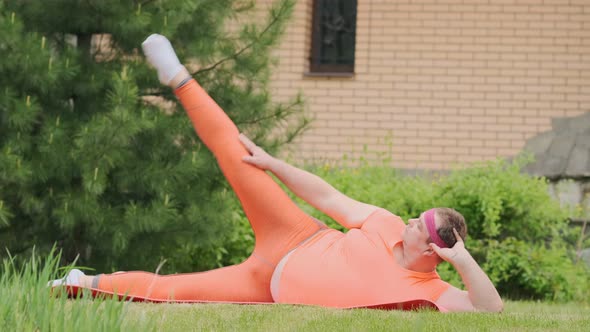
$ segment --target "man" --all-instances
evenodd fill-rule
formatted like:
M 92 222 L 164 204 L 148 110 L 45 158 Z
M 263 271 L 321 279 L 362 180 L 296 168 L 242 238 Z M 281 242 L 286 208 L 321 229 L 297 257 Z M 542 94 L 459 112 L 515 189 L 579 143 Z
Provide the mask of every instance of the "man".
M 465 248 L 463 240 L 466 234 L 465 220 L 458 212 L 447 208 L 439 208 L 426 211 L 405 225 L 400 218 L 381 208 L 357 201 L 341 193 L 319 177 L 272 157 L 239 132 L 233 123 L 180 64 L 169 41 L 161 35 L 151 35 L 142 45 L 149 62 L 157 69 L 160 81 L 174 89 L 201 139 L 214 154 L 224 174 L 239 198 L 254 231 L 256 242 L 252 255 L 241 264 L 204 272 L 161 276 L 146 272 L 121 272 L 107 275 L 87 276 L 75 269 L 63 280 L 53 281 L 54 286 L 63 284 L 91 288 L 102 292 L 152 300 L 255 302 L 270 302 L 317 305 L 333 307 L 358 307 L 426 300 L 448 311 L 502 311 L 503 303 L 494 286 Z M 290 200 L 286 194 L 265 171 L 272 172 L 294 193 L 347 228 L 347 234 L 331 229 L 306 214 Z M 462 291 L 441 280 L 434 269 L 443 259 L 452 264 L 461 276 L 468 290 Z

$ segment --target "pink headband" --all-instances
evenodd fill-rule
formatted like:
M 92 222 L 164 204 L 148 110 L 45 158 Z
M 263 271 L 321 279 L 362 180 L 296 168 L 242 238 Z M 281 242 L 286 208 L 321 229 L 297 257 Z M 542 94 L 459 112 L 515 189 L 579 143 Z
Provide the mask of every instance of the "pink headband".
M 448 247 L 446 243 L 440 238 L 436 230 L 435 219 L 435 209 L 431 209 L 425 212 L 424 213 L 424 219 L 429 235 L 433 242 L 441 248 L 446 248 Z

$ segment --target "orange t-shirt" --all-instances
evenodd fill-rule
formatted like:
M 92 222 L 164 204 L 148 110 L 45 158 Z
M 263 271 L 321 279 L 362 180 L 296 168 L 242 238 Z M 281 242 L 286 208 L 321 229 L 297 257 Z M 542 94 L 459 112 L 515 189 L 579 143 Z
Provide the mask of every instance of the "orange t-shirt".
M 401 218 L 383 209 L 379 209 L 368 217 L 360 229 L 352 229 L 345 234 L 333 229 L 324 231 L 305 243 L 294 251 L 287 260 L 280 277 L 277 297 L 275 301 L 281 303 L 306 304 L 339 307 L 362 306 L 418 300 L 427 300 L 433 302 L 451 285 L 441 280 L 436 272 L 423 273 L 405 269 L 398 264 L 392 251 L 395 244 L 402 240 L 401 236 L 405 225 Z

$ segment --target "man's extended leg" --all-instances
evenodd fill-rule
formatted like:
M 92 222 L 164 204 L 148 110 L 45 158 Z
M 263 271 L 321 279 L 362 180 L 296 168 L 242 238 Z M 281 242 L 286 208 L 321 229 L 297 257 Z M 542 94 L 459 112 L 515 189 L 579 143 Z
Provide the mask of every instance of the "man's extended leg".
M 157 300 L 194 301 L 260 302 L 273 302 L 270 291 L 270 279 L 273 269 L 251 256 L 249 259 L 240 264 L 204 272 L 167 275 L 160 275 L 139 271 L 100 275 L 93 278 L 93 285 L 81 285 L 107 292 L 146 299 Z

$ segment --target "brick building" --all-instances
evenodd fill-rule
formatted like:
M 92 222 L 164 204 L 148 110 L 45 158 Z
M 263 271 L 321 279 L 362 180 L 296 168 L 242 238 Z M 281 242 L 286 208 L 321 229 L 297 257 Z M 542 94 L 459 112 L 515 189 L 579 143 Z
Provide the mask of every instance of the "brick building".
M 312 44 L 322 38 L 314 28 L 318 26 L 318 19 L 335 20 L 335 15 L 318 14 L 315 0 L 299 0 L 283 41 L 276 51 L 279 63 L 274 73 L 271 85 L 274 98 L 278 101 L 286 100 L 301 91 L 306 100 L 308 111 L 315 119 L 311 127 L 289 150 L 292 160 L 322 161 L 340 160 L 343 155 L 359 156 L 366 146 L 369 158 L 376 152 L 392 156 L 392 166 L 408 169 L 447 169 L 456 164 L 492 159 L 499 156 L 513 156 L 523 148 L 527 139 L 551 128 L 551 119 L 557 117 L 572 117 L 590 111 L 590 0 L 393 0 L 325 1 L 346 17 L 348 8 L 342 3 L 353 3 L 356 8 L 354 38 L 353 68 L 337 71 L 313 68 L 317 51 Z M 272 0 L 258 0 L 258 5 L 264 9 Z

